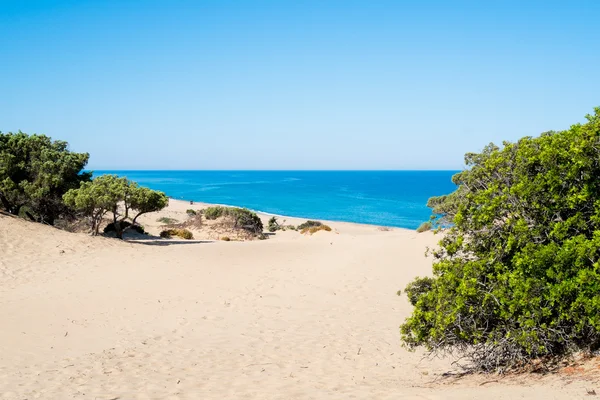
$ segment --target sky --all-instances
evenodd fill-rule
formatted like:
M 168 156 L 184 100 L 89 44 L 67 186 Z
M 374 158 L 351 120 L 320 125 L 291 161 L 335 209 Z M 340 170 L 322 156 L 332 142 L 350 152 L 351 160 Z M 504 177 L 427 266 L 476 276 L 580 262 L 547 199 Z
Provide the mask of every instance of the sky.
M 68 141 L 72 150 L 90 153 L 90 169 L 462 169 L 465 152 L 479 151 L 487 144 L 569 128 L 600 104 L 600 1 L 507 0 L 473 1 L 297 0 L 293 1 L 177 0 L 0 0 L 0 131 L 37 133 Z

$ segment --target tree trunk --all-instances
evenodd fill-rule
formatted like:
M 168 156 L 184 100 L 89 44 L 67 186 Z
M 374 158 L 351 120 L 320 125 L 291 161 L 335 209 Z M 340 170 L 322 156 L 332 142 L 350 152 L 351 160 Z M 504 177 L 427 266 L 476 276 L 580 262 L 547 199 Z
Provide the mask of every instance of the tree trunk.
M 30 212 L 26 211 L 25 213 L 28 218 L 32 221 L 34 222 L 38 222 L 37 220 Z
M 91 231 L 92 236 L 97 236 L 98 234 L 100 223 L 102 219 L 103 214 L 100 210 L 96 212 L 92 212 L 91 221 L 92 222 Z
M 94 236 L 97 236 L 99 232 L 100 223 L 102 220 L 101 216 L 97 216 L 94 221 L 94 229 L 93 227 L 94 232 Z
M 116 217 L 113 219 L 116 235 L 117 238 L 123 240 L 123 230 L 121 226 L 121 222 L 123 221 L 119 221 Z

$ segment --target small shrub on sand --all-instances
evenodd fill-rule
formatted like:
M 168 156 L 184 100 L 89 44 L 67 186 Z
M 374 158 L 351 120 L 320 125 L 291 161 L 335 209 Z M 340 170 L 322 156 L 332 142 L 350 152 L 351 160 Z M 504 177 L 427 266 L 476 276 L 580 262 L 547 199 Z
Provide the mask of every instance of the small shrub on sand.
M 222 239 L 220 240 L 225 241 L 231 241 L 231 240 L 228 236 L 224 236 L 220 238 Z
M 298 225 L 297 229 L 301 231 L 302 231 L 307 228 L 316 227 L 323 225 L 322 222 L 318 221 L 309 220 L 305 222 L 299 225 Z
M 165 238 L 170 238 L 174 236 L 180 237 L 180 238 L 188 240 L 193 239 L 193 235 L 192 232 L 186 229 L 169 229 L 161 231 L 160 236 L 160 237 Z
M 227 208 L 227 215 L 233 219 L 234 223 L 234 228 L 243 229 L 251 233 L 256 234 L 262 234 L 263 228 L 262 220 L 258 216 L 257 214 L 247 209 L 237 208 Z
M 178 223 L 178 220 L 173 218 L 166 217 L 162 217 L 157 220 L 157 221 L 165 225 L 172 225 Z
M 261 234 L 263 230 L 263 226 L 262 221 L 257 214 L 247 209 L 232 207 L 215 206 L 213 207 L 209 207 L 204 210 L 204 215 L 207 220 L 214 220 L 221 217 L 228 217 L 233 229 L 242 229 L 255 235 Z
M 432 228 L 433 227 L 431 222 L 424 222 L 417 228 L 417 232 L 420 233 L 427 231 L 430 231 Z
M 268 222 L 268 228 L 269 232 L 274 232 L 278 230 L 282 229 L 282 227 L 278 222 L 276 217 L 274 216 L 270 218 Z
M 124 222 L 120 222 L 121 228 L 123 231 L 128 230 L 132 230 L 140 234 L 147 234 L 145 231 L 143 226 L 137 224 L 133 225 L 130 222 L 126 221 L 122 221 Z M 105 233 L 116 232 L 115 225 L 114 227 L 114 222 L 110 222 L 104 229 L 103 232 Z
M 188 209 L 187 211 L 186 209 L 186 214 L 191 217 L 191 216 L 195 216 L 197 215 L 197 211 L 192 209 Z
M 213 207 L 209 207 L 204 210 L 204 215 L 207 220 L 214 220 L 218 218 L 223 216 L 225 211 L 225 207 L 221 206 L 211 206 Z
M 328 225 L 320 224 L 322 225 L 307 227 L 303 228 L 300 232 L 303 234 L 309 233 L 311 235 L 319 231 L 328 231 L 328 232 L 332 230 Z
M 275 232 L 280 230 L 282 231 L 291 230 L 295 231 L 297 230 L 296 226 L 292 225 L 285 225 L 286 220 L 283 220 L 282 224 L 278 221 L 277 217 L 274 216 L 269 219 L 268 223 L 267 228 L 270 232 Z M 314 223 L 317 221 L 310 221 L 308 222 Z

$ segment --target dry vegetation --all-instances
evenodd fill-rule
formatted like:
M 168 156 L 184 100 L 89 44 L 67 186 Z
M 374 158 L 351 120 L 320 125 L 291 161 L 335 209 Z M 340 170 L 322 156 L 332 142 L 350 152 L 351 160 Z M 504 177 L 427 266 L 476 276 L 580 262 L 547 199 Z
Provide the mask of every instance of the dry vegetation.
M 192 232 L 186 229 L 180 229 L 172 228 L 174 229 L 169 229 L 161 231 L 160 236 L 160 237 L 165 238 L 170 238 L 174 236 L 175 236 L 179 237 L 183 239 L 190 240 L 194 238 Z
M 433 226 L 431 222 L 424 222 L 417 228 L 417 232 L 420 233 L 424 232 L 429 231 L 433 228 Z
M 300 233 L 304 234 L 308 234 L 307 233 L 311 235 L 319 231 L 325 231 L 329 232 L 333 229 L 327 225 L 323 224 L 316 226 L 306 227 L 300 230 Z
M 177 219 L 168 217 L 162 217 L 156 220 L 159 222 L 163 224 L 164 225 L 173 225 L 178 223 L 179 222 Z

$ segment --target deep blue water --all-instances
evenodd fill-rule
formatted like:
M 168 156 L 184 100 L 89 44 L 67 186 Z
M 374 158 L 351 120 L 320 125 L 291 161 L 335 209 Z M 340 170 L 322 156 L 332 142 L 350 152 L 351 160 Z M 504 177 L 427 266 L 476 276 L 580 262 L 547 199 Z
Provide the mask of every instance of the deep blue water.
M 257 211 L 281 215 L 318 219 L 344 221 L 415 229 L 423 222 L 428 220 L 432 212 L 425 206 L 429 197 L 449 193 L 456 189 L 450 178 L 456 171 L 95 171 L 94 176 L 109 173 L 125 176 L 143 186 L 162 191 L 172 198 L 244 207 Z

